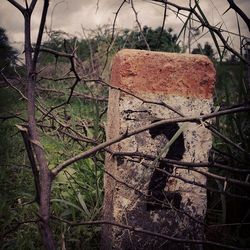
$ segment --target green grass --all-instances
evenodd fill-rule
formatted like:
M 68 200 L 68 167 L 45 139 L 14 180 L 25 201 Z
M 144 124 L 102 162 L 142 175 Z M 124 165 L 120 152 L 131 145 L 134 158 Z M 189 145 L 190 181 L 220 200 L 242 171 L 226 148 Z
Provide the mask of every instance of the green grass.
M 18 119 L 10 119 L 1 122 L 0 130 L 1 142 L 0 146 L 1 153 L 0 187 L 1 193 L 0 198 L 1 202 L 0 209 L 0 230 L 3 243 L 1 249 L 41 249 L 40 235 L 36 223 L 24 224 L 16 228 L 18 222 L 36 219 L 37 204 L 33 203 L 26 205 L 22 204 L 32 201 L 35 197 L 35 193 L 32 175 L 22 139 L 15 125 L 23 122 Z M 80 161 L 67 168 L 63 172 L 59 174 L 53 184 L 52 191 L 51 210 L 53 215 L 72 221 L 85 220 L 94 220 L 100 218 L 103 196 L 103 167 L 104 155 L 99 152 L 95 157 Z M 78 98 L 73 98 L 70 104 L 65 107 L 57 109 L 56 113 L 62 121 L 69 124 L 69 127 L 77 131 L 83 135 L 98 140 L 104 140 L 103 130 L 100 126 L 99 112 L 102 112 L 105 107 L 95 102 L 83 101 Z M 98 249 L 100 233 L 100 226 L 92 227 L 87 226 L 71 227 L 59 221 L 53 220 L 52 227 L 56 237 L 56 242 L 65 242 L 67 249 Z M 87 149 L 93 145 L 84 143 L 80 144 L 71 139 L 48 130 L 43 132 L 41 138 L 42 144 L 44 148 L 51 168 L 70 157 Z M 5 88 L 1 88 L 0 92 L 1 116 L 6 116 L 12 113 L 20 113 L 21 118 L 25 118 L 26 103 L 20 100 L 18 95 L 12 90 Z M 58 105 L 64 101 L 63 97 L 57 98 L 47 95 L 39 99 L 46 107 Z M 82 129 L 77 125 L 81 120 L 94 121 L 91 126 Z M 65 112 L 71 116 L 70 120 L 63 120 Z M 42 124 L 49 125 L 51 121 L 48 119 Z M 38 119 L 43 115 L 37 112 Z
M 53 184 L 52 191 L 52 214 L 64 219 L 72 221 L 87 220 L 85 221 L 100 219 L 103 196 L 103 169 L 104 155 L 100 153 L 94 157 L 79 161 L 68 167 L 58 175 Z M 81 135 L 100 141 L 104 139 L 104 132 L 100 125 L 102 121 L 99 117 L 101 112 L 105 109 L 105 105 L 99 103 L 94 101 L 85 101 L 79 98 L 73 97 L 69 104 L 54 111 L 62 121 L 69 126 L 68 132 L 77 131 Z M 56 236 L 58 241 L 64 240 L 67 248 L 72 249 L 98 249 L 100 233 L 100 226 L 92 227 L 87 226 L 71 227 L 59 221 L 53 221 L 53 227 L 56 232 Z M 42 143 L 45 149 L 48 160 L 51 168 L 55 167 L 59 163 L 93 146 L 92 144 L 84 143 L 78 143 L 72 139 L 53 132 L 45 132 L 42 138 Z M 65 101 L 67 96 L 56 97 L 50 96 L 43 96 L 43 101 L 47 107 L 59 105 Z M 88 88 L 80 85 L 76 91 L 90 95 Z M 52 84 L 54 88 L 58 88 L 55 84 L 49 82 L 50 87 Z M 65 116 L 70 116 L 70 119 L 65 119 Z M 65 88 L 69 94 L 67 87 Z M 85 126 L 78 126 L 82 124 Z
M 229 244 L 245 247 L 249 246 L 250 239 L 249 236 L 250 230 L 249 226 L 242 226 L 240 223 L 249 222 L 249 202 L 242 199 L 238 199 L 214 193 L 208 192 L 209 196 L 207 219 L 207 224 L 216 224 L 239 223 L 240 226 L 229 226 L 214 228 L 213 229 L 218 238 L 217 240 Z M 217 75 L 216 96 L 215 105 L 219 105 L 221 107 L 229 107 L 232 105 L 246 103 L 249 99 L 249 93 L 247 89 L 244 76 L 245 70 L 244 65 L 239 63 L 234 65 L 228 64 L 217 64 Z M 250 152 L 250 115 L 248 111 L 243 113 L 239 113 L 226 115 L 216 118 L 215 125 L 219 131 L 223 135 L 245 150 L 246 152 Z M 249 164 L 249 156 L 228 143 L 219 138 L 214 137 L 213 148 L 220 150 L 222 154 L 216 156 L 215 159 L 220 162 L 226 165 L 234 166 L 238 168 L 246 168 Z M 239 188 L 230 184 L 216 181 L 210 178 L 208 180 L 208 184 L 214 188 L 231 192 L 231 193 L 239 195 L 247 195 L 249 191 L 245 188 Z M 212 169 L 209 171 L 225 177 L 237 179 L 242 181 L 246 181 L 246 175 L 234 173 L 229 171 L 217 169 Z
M 0 207 L 0 227 L 1 249 L 34 249 L 35 247 L 39 248 L 40 236 L 37 230 L 37 226 L 31 223 L 27 224 L 23 224 L 18 227 L 18 223 L 36 218 L 35 211 L 37 210 L 37 206 L 33 203 L 25 205 L 24 204 L 33 200 L 35 195 L 31 170 L 28 165 L 27 157 L 21 136 L 15 125 L 21 122 L 19 119 L 13 118 L 15 119 L 1 120 L 0 123 L 0 136 L 1 140 L 0 147 L 0 198 L 1 202 Z M 20 117 L 25 118 L 25 114 L 22 113 L 25 109 L 25 103 L 19 99 L 18 95 L 10 89 L 1 87 L 0 90 L 0 105 L 1 109 L 0 114 L 5 117 L 11 114 L 20 113 Z

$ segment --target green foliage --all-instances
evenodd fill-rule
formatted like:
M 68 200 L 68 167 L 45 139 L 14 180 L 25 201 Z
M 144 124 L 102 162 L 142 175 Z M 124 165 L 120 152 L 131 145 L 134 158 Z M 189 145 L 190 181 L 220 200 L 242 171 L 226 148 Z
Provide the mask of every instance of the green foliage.
M 116 43 L 119 48 L 129 48 L 147 50 L 147 46 L 146 41 L 152 51 L 161 51 L 176 52 L 180 52 L 181 50 L 180 45 L 176 44 L 177 40 L 177 36 L 174 34 L 172 34 L 173 29 L 169 28 L 168 30 L 163 29 L 163 31 L 160 26 L 159 28 L 153 29 L 150 27 L 144 26 L 142 32 L 138 31 L 132 31 L 126 30 L 121 33 L 116 39 Z
M 26 153 L 21 136 L 15 125 L 21 122 L 17 119 L 0 120 L 0 136 L 1 140 L 0 147 L 0 198 L 1 202 L 0 207 L 0 229 L 1 249 L 30 249 L 39 248 L 40 238 L 37 225 L 33 223 L 21 224 L 22 222 L 36 219 L 37 206 L 35 203 L 25 204 L 25 203 L 33 201 L 35 196 L 32 173 L 28 162 Z M 1 87 L 0 90 L 0 116 L 5 117 L 18 113 L 20 117 L 25 118 L 23 114 L 24 108 L 24 103 L 20 100 L 18 95 L 12 92 L 10 89 Z
M 100 152 L 93 157 L 83 160 L 71 165 L 58 175 L 53 184 L 52 190 L 51 203 L 52 214 L 65 220 L 74 221 L 82 220 L 86 221 L 100 219 L 103 196 L 103 170 L 104 154 Z M 44 125 L 49 126 L 43 130 L 42 143 L 51 169 L 61 162 L 93 146 L 92 143 L 87 143 L 75 140 L 73 138 L 66 136 L 63 132 L 69 133 L 80 138 L 88 137 L 97 142 L 104 140 L 104 131 L 102 126 L 103 118 L 100 114 L 103 112 L 107 105 L 94 100 L 86 100 L 75 97 L 69 103 L 56 109 L 57 118 L 66 124 L 68 128 L 61 129 L 60 126 L 50 129 L 51 124 L 49 119 L 44 121 Z M 53 231 L 55 231 L 56 241 L 64 243 L 67 249 L 99 249 L 100 226 L 82 226 L 72 227 L 60 221 L 53 220 Z M 62 90 L 66 95 L 57 96 L 53 93 L 40 96 L 39 103 L 43 103 L 45 107 L 54 107 L 66 101 L 69 93 L 69 87 L 74 82 L 71 80 L 58 83 L 42 80 L 41 86 L 57 90 Z M 75 91 L 88 95 L 105 94 L 100 88 L 92 83 L 86 84 L 82 82 L 76 86 Z M 44 114 L 37 113 L 38 119 Z
M 4 69 L 5 74 L 9 74 L 13 65 L 15 64 L 17 57 L 17 51 L 14 49 L 9 45 L 9 41 L 7 35 L 6 36 L 5 31 L 1 26 L 0 28 L 0 70 Z
M 77 48 L 77 54 L 82 61 L 87 60 L 90 56 L 91 51 L 90 50 L 89 44 L 91 44 L 91 47 L 92 53 L 95 53 L 97 49 L 97 45 L 99 41 L 98 36 L 93 39 L 88 40 L 84 39 L 80 39 L 74 36 L 70 36 L 70 35 L 62 31 L 58 30 L 59 31 L 52 31 L 50 32 L 47 40 L 43 43 L 42 47 L 50 49 L 61 52 L 72 53 L 75 48 Z M 39 61 L 43 64 L 53 63 L 58 60 L 58 62 L 67 62 L 67 59 L 63 58 L 58 58 L 53 55 L 49 53 L 42 53 L 41 52 Z
M 98 164 L 95 159 L 88 159 L 79 162 L 59 175 L 53 187 L 53 196 L 57 197 L 59 198 L 52 198 L 52 208 L 54 213 L 61 218 L 72 221 L 77 221 L 81 220 L 86 221 L 95 220 L 100 217 L 101 208 L 103 193 L 103 185 L 102 181 L 103 177 L 103 166 Z M 81 226 L 72 228 L 65 224 L 60 234 L 64 234 L 65 242 L 68 249 L 80 249 L 84 247 L 86 249 L 96 249 L 99 243 L 98 239 L 100 230 L 100 227 Z M 60 220 L 57 225 L 57 228 L 60 228 Z
M 211 59 L 214 60 L 215 53 L 211 45 L 210 45 L 207 41 L 204 45 L 203 49 L 201 44 L 198 44 L 197 48 L 195 48 L 192 50 L 192 54 L 202 54 L 207 56 Z
M 1 201 L 0 210 L 0 235 L 2 243 L 2 249 L 40 249 L 40 238 L 38 228 L 36 223 L 26 223 L 19 226 L 19 222 L 29 221 L 37 219 L 36 213 L 38 208 L 36 203 L 30 203 L 35 197 L 35 193 L 32 174 L 27 157 L 21 136 L 15 125 L 23 122 L 17 119 L 10 119 L 2 122 L 0 127 L 1 145 L 0 197 Z M 95 157 L 80 161 L 68 168 L 59 175 L 54 182 L 52 190 L 52 214 L 64 219 L 72 221 L 99 219 L 101 211 L 103 195 L 103 167 L 104 157 L 103 153 L 98 153 Z M 67 120 L 69 127 L 78 131 L 79 135 L 82 133 L 87 136 L 97 140 L 103 140 L 103 130 L 100 126 L 102 122 L 99 116 L 105 106 L 94 101 L 90 102 L 85 102 L 75 97 L 70 104 L 57 110 L 59 117 L 64 117 L 66 113 L 71 115 L 70 120 Z M 71 227 L 60 221 L 54 220 L 52 226 L 55 233 L 56 241 L 66 245 L 66 249 L 98 249 L 100 233 L 100 226 L 93 227 L 87 226 Z M 42 143 L 45 149 L 49 162 L 51 168 L 60 162 L 88 148 L 91 144 L 84 143 L 80 144 L 62 134 L 55 134 L 48 130 L 43 130 Z M 9 115 L 10 112 L 15 113 L 20 113 L 21 118 L 26 118 L 22 114 L 25 110 L 24 102 L 19 103 L 15 101 L 20 97 L 8 89 L 1 88 L 0 91 L 1 117 Z M 39 101 L 49 106 L 57 105 L 65 100 L 66 96 L 56 98 L 52 95 L 42 97 Z M 92 119 L 96 121 L 90 126 L 86 126 L 82 131 L 78 124 L 84 116 L 86 121 Z M 89 89 L 94 87 L 87 87 L 79 86 L 76 90 L 88 93 Z M 56 88 L 51 82 L 47 82 L 48 86 Z M 46 121 L 43 125 L 50 125 Z M 43 114 L 38 114 L 38 118 Z
M 250 113 L 237 113 L 221 116 L 216 118 L 215 126 L 221 134 L 243 149 L 243 152 L 230 143 L 226 143 L 223 139 L 214 136 L 213 151 L 212 156 L 216 161 L 226 165 L 234 166 L 238 168 L 249 168 L 250 136 Z M 250 239 L 249 236 L 250 231 L 249 226 L 242 224 L 250 222 L 249 210 L 250 202 L 243 199 L 235 198 L 214 193 L 209 193 L 209 204 L 207 216 L 209 224 L 217 224 L 238 223 L 238 225 L 224 227 L 219 229 L 219 234 L 226 236 L 222 239 L 226 243 L 240 245 L 243 247 L 249 246 Z M 248 103 L 249 97 L 249 89 L 246 84 L 246 80 L 245 76 L 246 70 L 245 65 L 233 58 L 224 62 L 216 63 L 217 79 L 215 97 L 215 104 L 221 108 L 241 104 Z M 209 183 L 212 187 L 221 190 L 225 190 L 237 195 L 245 196 L 250 191 L 246 188 L 241 188 L 225 183 L 223 187 L 221 183 L 210 178 Z M 211 169 L 210 171 L 224 177 L 232 178 L 240 180 L 244 182 L 246 179 L 246 175 L 218 169 Z
M 249 210 L 250 202 L 246 200 L 215 193 L 208 191 L 208 201 L 207 224 L 223 224 L 223 227 L 218 226 L 218 228 L 215 227 L 207 233 L 208 239 L 220 241 L 230 245 L 235 245 L 245 247 L 249 246 L 250 240 L 249 236 L 250 232 L 249 226 L 243 224 L 250 222 Z M 250 113 L 236 113 L 217 117 L 214 125 L 219 132 L 232 143 L 227 142 L 220 137 L 214 136 L 213 148 L 211 154 L 212 160 L 230 166 L 234 166 L 238 168 L 249 168 L 250 136 Z M 212 46 L 207 41 L 203 47 L 198 43 L 198 48 L 194 48 L 192 54 L 202 54 L 208 56 L 214 63 L 216 69 L 217 77 L 215 93 L 215 105 L 218 108 L 230 107 L 249 103 L 250 92 L 249 92 L 248 81 L 246 77 L 246 65 L 238 60 L 234 54 L 229 57 L 221 58 L 219 63 L 216 59 L 214 51 Z M 248 194 L 249 190 L 246 188 L 240 188 L 234 185 L 231 185 L 226 182 L 224 184 L 212 178 L 208 178 L 208 185 L 213 188 L 218 190 L 231 192 L 233 194 L 243 196 Z M 224 170 L 211 168 L 210 172 L 217 174 L 217 175 L 240 180 L 244 182 L 247 175 Z M 229 226 L 225 224 L 236 223 L 235 225 Z M 243 149 L 241 151 L 235 146 L 239 146 Z
M 161 27 L 159 27 L 154 30 L 152 28 L 148 27 L 145 26 L 143 29 L 143 33 L 146 39 L 151 50 L 159 51 L 176 52 L 180 52 L 181 48 L 176 44 L 177 40 L 177 36 L 174 34 L 172 34 L 172 29 L 165 30 L 161 30 Z M 138 49 L 146 49 L 146 47 L 142 40 L 141 35 L 141 34 L 137 32 L 136 37 L 138 37 L 138 41 L 136 44 L 135 48 Z
M 175 42 L 177 42 L 177 38 L 176 34 L 172 34 L 173 30 L 170 28 L 167 30 L 163 29 L 160 27 L 153 29 L 150 27 L 144 26 L 142 32 L 138 31 L 130 30 L 124 30 L 119 33 L 116 37 L 112 49 L 116 51 L 123 48 L 129 48 L 147 50 L 146 40 L 151 50 L 156 51 L 181 52 L 180 46 Z M 61 31 L 53 31 L 49 33 L 49 37 L 47 41 L 43 43 L 43 47 L 55 50 L 57 51 L 71 53 L 73 50 L 73 48 L 77 48 L 77 55 L 82 61 L 86 60 L 90 58 L 91 54 L 94 55 L 101 51 L 101 48 L 105 43 L 107 48 L 111 40 L 111 34 L 110 30 L 105 27 L 97 30 L 93 33 L 90 39 L 80 39 L 69 35 Z M 46 53 L 42 53 L 40 57 L 40 63 L 50 63 L 55 62 L 56 58 L 52 55 Z M 61 61 L 65 62 L 65 59 L 58 59 Z

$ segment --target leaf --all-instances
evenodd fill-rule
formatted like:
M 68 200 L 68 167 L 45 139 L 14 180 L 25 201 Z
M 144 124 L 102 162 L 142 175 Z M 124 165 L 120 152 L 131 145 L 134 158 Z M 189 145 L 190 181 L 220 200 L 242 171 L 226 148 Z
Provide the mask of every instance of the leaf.
M 89 217 L 91 216 L 91 214 L 87 207 L 85 201 L 84 203 L 83 196 L 79 193 L 78 192 L 77 196 L 80 203 L 82 207 L 82 208 Z
M 170 140 L 170 141 L 166 143 L 166 144 L 163 148 L 160 153 L 155 159 L 153 162 L 153 166 L 155 166 L 158 161 L 163 155 L 167 153 L 170 147 L 177 139 L 183 132 L 183 131 L 187 126 L 187 124 L 182 124 L 184 125 L 181 125 L 177 132 L 174 135 Z
M 82 212 L 84 210 L 82 208 L 68 201 L 60 199 L 51 199 L 51 202 L 60 202 L 66 204 L 64 205 L 68 205 L 72 207 L 73 207 Z

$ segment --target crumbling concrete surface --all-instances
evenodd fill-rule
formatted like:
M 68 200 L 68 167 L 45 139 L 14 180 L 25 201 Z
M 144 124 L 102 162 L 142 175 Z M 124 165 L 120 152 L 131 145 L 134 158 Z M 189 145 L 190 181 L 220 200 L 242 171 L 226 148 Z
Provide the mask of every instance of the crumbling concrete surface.
M 177 165 L 160 161 L 160 158 L 166 157 L 171 160 L 187 162 L 202 162 L 208 160 L 208 154 L 212 144 L 211 132 L 202 123 L 187 122 L 183 123 L 171 123 L 155 127 L 130 137 L 111 146 L 110 150 L 116 153 L 122 153 L 115 156 L 108 153 L 106 157 L 104 186 L 105 192 L 103 216 L 105 220 L 127 225 L 180 239 L 197 240 L 204 240 L 204 230 L 203 225 L 206 212 L 207 202 L 206 188 L 201 187 L 206 184 L 206 176 L 192 170 L 192 168 L 184 169 Z M 122 50 L 114 57 L 111 76 L 111 83 L 114 88 L 110 89 L 107 132 L 107 139 L 111 139 L 117 136 L 163 119 L 169 119 L 183 116 L 197 116 L 211 112 L 215 75 L 214 67 L 207 57 L 198 55 L 193 55 L 133 50 Z M 193 245 L 175 242 L 150 235 L 130 231 L 116 226 L 104 225 L 102 235 L 102 249 L 202 249 L 202 245 Z M 156 105 L 154 101 L 164 103 L 174 108 L 172 110 L 162 105 Z M 154 156 L 155 159 L 139 158 L 138 155 Z M 198 169 L 207 172 L 207 168 Z M 124 157 L 126 151 L 130 156 Z M 131 157 L 134 153 L 137 157 Z

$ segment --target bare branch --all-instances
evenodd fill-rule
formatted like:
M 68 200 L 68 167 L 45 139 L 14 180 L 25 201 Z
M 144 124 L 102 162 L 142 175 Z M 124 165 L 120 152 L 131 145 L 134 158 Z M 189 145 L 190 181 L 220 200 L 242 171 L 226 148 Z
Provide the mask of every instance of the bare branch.
M 43 48 L 45 47 L 41 48 L 40 47 L 39 51 L 50 53 L 57 57 L 61 56 L 59 57 L 62 57 L 71 58 L 75 55 L 66 53 L 63 52 L 59 52 L 48 48 Z
M 18 222 L 9 230 L 3 234 L 2 238 L 6 237 L 7 235 L 15 231 L 21 226 L 25 224 L 33 223 L 37 223 L 40 221 L 38 220 L 26 220 L 28 221 L 24 221 Z
M 144 103 L 147 103 L 161 106 L 167 108 L 177 114 L 182 117 L 186 117 L 181 113 L 177 110 L 173 108 L 173 107 L 162 101 L 156 101 L 146 100 L 134 94 L 122 89 L 118 87 L 111 86 L 111 85 L 101 80 L 98 80 L 103 84 L 108 86 L 111 88 L 116 89 L 136 98 Z M 205 122 L 205 125 L 213 134 L 234 147 L 235 147 L 239 150 L 247 154 L 249 154 L 248 152 L 241 147 L 230 140 L 230 139 L 223 135 L 215 128 L 210 124 Z M 231 107 L 232 108 L 241 107 L 239 106 L 243 106 L 246 104 L 241 104 L 243 105 L 239 105 Z M 249 105 L 249 102 L 248 104 L 245 105 Z M 230 109 L 229 107 L 228 110 Z
M 248 28 L 250 32 L 250 20 L 246 14 L 235 4 L 234 0 L 227 0 L 230 6 L 230 8 L 232 8 L 235 12 L 239 14 L 240 16 L 244 21 L 248 27 Z
M 219 38 L 225 48 L 226 49 L 231 52 L 239 58 L 245 63 L 248 65 L 250 64 L 250 62 L 249 62 L 234 49 L 228 44 L 227 39 L 225 39 L 220 29 L 221 28 L 218 28 L 209 24 L 206 18 L 204 19 L 205 16 L 203 15 L 199 15 L 195 9 L 186 7 L 167 1 L 167 5 L 175 7 L 178 11 L 178 12 L 182 10 L 187 12 L 192 13 L 196 16 L 202 26 L 208 28 L 211 34 L 213 36 L 212 34 L 216 34 Z M 153 2 L 157 2 L 166 3 L 166 0 L 152 0 Z M 216 38 L 214 37 L 214 41 L 216 41 Z
M 60 164 L 55 168 L 52 171 L 53 175 L 55 176 L 66 167 L 79 160 L 84 159 L 107 147 L 124 139 L 154 127 L 171 123 L 184 122 L 193 122 L 200 123 L 201 121 L 205 121 L 214 117 L 220 116 L 225 114 L 229 114 L 231 113 L 248 111 L 250 110 L 250 106 L 245 106 L 247 107 L 240 107 L 233 109 L 220 111 L 200 116 L 201 117 L 194 116 L 169 119 L 159 121 L 142 127 L 133 131 L 129 132 L 129 131 L 117 137 L 100 144 L 95 147 L 90 149 L 71 158 Z
M 232 249 L 237 250 L 242 248 L 239 248 L 211 241 L 193 240 L 184 239 L 173 237 L 166 235 L 158 233 L 143 229 L 141 227 L 137 227 L 118 223 L 111 221 L 102 220 L 96 221 L 87 221 L 73 222 L 60 218 L 56 216 L 53 216 L 53 218 L 59 220 L 68 224 L 72 226 L 89 225 L 100 225 L 106 224 L 111 225 L 129 230 L 136 233 L 145 234 L 164 239 L 179 243 L 197 244 L 200 245 L 207 245 L 220 247 L 228 249 Z
M 75 91 L 73 91 L 72 96 L 72 97 L 76 97 L 81 98 L 85 100 L 89 100 L 91 101 L 93 100 L 103 102 L 107 102 L 108 100 L 107 98 L 97 97 L 99 96 L 94 97 L 90 95 L 85 94 Z M 37 87 L 37 90 L 46 92 L 53 93 L 61 95 L 65 95 L 66 93 L 64 91 L 56 89 L 47 88 Z
M 37 2 L 37 0 L 32 0 L 30 5 L 29 8 L 30 12 L 34 12 L 33 11 Z M 47 2 L 47 0 L 44 0 L 44 2 Z
M 115 13 L 115 17 L 113 21 L 112 27 L 112 31 L 111 40 L 108 47 L 106 51 L 106 59 L 104 63 L 103 70 L 102 68 L 102 73 L 103 73 L 107 65 L 109 57 L 109 53 L 115 39 L 115 29 L 116 23 L 118 16 L 118 15 L 125 3 L 127 3 L 127 0 L 123 0 L 123 1 L 118 8 L 118 9 Z
M 158 39 L 158 47 L 160 44 L 161 39 L 165 26 L 165 25 L 167 14 L 167 0 L 166 1 L 164 4 L 164 9 L 163 20 L 160 33 Z
M 191 180 L 183 177 L 180 175 L 173 174 L 165 170 L 158 168 L 153 167 L 150 165 L 143 162 L 137 161 L 133 161 L 139 163 L 146 167 L 146 168 L 150 168 L 156 170 L 165 174 L 169 176 L 180 180 L 185 183 L 192 184 L 190 185 L 198 186 L 204 189 L 209 190 L 213 192 L 222 194 L 239 199 L 244 199 L 250 201 L 250 197 L 247 195 L 240 195 L 236 194 L 223 190 L 219 190 L 215 188 L 202 184 L 196 181 Z M 246 191 L 247 193 L 247 190 Z
M 27 97 L 17 88 L 13 85 L 11 81 L 4 75 L 2 71 L 0 71 L 0 74 L 6 83 L 18 93 L 23 99 L 27 101 Z
M 160 158 L 159 161 L 161 161 L 179 166 L 185 166 L 190 169 L 202 168 L 206 167 L 211 168 L 216 168 L 230 171 L 238 173 L 246 174 L 250 174 L 250 169 L 249 169 L 245 166 L 246 167 L 242 166 L 241 168 L 237 168 L 233 166 L 229 166 L 216 162 L 211 161 L 207 162 L 198 162 L 200 163 L 194 162 L 187 162 L 174 160 L 166 158 Z M 144 154 L 140 152 L 111 152 L 114 157 L 117 156 L 121 156 L 137 157 L 147 159 L 154 160 L 156 157 L 153 155 Z
M 36 200 L 39 204 L 40 200 L 40 188 L 39 173 L 36 162 L 33 152 L 31 143 L 30 142 L 28 133 L 28 129 L 22 126 L 17 125 L 17 127 L 21 133 L 22 135 L 25 146 L 28 156 L 31 166 L 33 174 L 36 191 Z
M 24 15 L 25 11 L 25 8 L 14 0 L 6 0 L 9 2 L 14 6 Z
M 138 13 L 135 8 L 134 5 L 134 4 L 133 0 L 130 0 L 131 6 L 132 9 L 135 15 L 136 22 L 139 28 L 140 33 L 147 48 L 147 50 L 151 51 L 150 50 L 150 47 L 145 36 L 144 35 L 141 25 L 138 18 Z
M 37 62 L 39 51 L 41 44 L 43 33 L 46 21 L 47 13 L 49 5 L 49 0 L 44 0 L 43 10 L 42 13 L 39 29 L 37 40 L 35 47 L 33 59 L 33 66 L 35 72 L 35 69 Z M 36 1 L 32 1 L 30 8 L 34 8 L 35 6 Z

